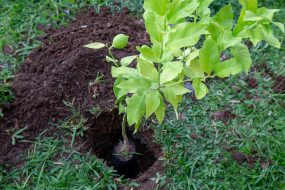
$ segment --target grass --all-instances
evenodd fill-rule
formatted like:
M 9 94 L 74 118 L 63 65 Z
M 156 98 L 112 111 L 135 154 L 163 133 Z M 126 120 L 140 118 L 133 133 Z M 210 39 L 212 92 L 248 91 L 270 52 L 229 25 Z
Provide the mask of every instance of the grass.
M 162 184 L 168 181 L 168 189 L 243 189 L 262 190 L 267 189 L 280 190 L 285 189 L 285 111 L 284 107 L 285 95 L 273 92 L 274 79 L 269 76 L 264 77 L 265 68 L 260 69 L 250 72 L 249 76 L 255 78 L 258 84 L 257 88 L 250 88 L 246 82 L 246 76 L 242 75 L 223 80 L 214 80 L 210 82 L 210 94 L 204 99 L 194 103 L 190 97 L 186 97 L 180 110 L 182 120 L 176 121 L 173 112 L 169 111 L 167 119 L 163 125 L 154 126 L 157 142 L 163 145 L 165 172 L 162 176 L 157 176 L 154 180 Z M 130 183 L 117 177 L 112 169 L 105 166 L 102 160 L 88 154 L 81 154 L 68 144 L 67 136 L 61 136 L 45 137 L 41 134 L 34 144 L 33 148 L 26 157 L 23 167 L 19 169 L 0 166 L 0 189 L 117 189 L 120 184 Z M 0 104 L 13 99 L 13 94 L 10 89 L 10 84 L 13 74 L 31 50 L 41 44 L 35 39 L 43 33 L 37 28 L 39 24 L 50 27 L 59 27 L 74 19 L 75 12 L 82 7 L 89 6 L 96 8 L 105 5 L 120 10 L 120 7 L 114 7 L 112 0 L 103 1 L 99 0 L 74 1 L 70 0 L 50 1 L 32 1 L 28 0 L 16 1 L 1 0 L 0 5 L 0 47 L 7 45 L 11 46 L 14 51 L 14 55 L 5 55 L 0 50 L 0 66 L 3 68 L 0 73 Z M 260 63 L 265 63 L 275 75 L 285 76 L 285 39 L 284 34 L 277 30 L 283 46 L 280 50 L 261 44 L 256 48 L 251 50 L 256 67 Z M 228 123 L 211 119 L 214 112 L 228 110 L 237 116 Z M 125 5 L 136 15 L 142 15 L 142 0 L 134 1 L 119 0 Z M 246 161 L 240 164 L 233 160 L 232 151 L 239 152 L 247 156 L 251 155 L 257 158 L 250 166 Z M 268 1 L 262 0 L 261 4 L 268 7 L 276 8 L 285 7 L 285 3 L 281 0 L 277 1 Z M 212 7 L 215 11 L 230 0 L 215 1 Z M 72 116 L 61 123 L 61 127 L 70 130 Z M 276 20 L 284 23 L 285 11 L 283 10 L 276 16 Z M 77 119 L 81 130 L 81 116 L 74 114 Z M 72 130 L 66 134 L 72 135 Z M 231 0 L 233 4 L 237 1 Z
M 11 172 L 7 172 L 5 167 L 2 166 L 2 171 L 0 168 L 0 189 L 11 190 L 22 189 L 20 190 L 29 189 L 66 189 L 70 190 L 89 189 L 116 189 L 118 185 L 126 183 L 125 181 L 115 175 L 112 168 L 107 168 L 105 164 L 102 161 L 88 153 L 84 155 L 65 145 L 69 142 L 62 136 L 46 137 L 40 135 L 34 144 L 33 148 L 26 157 L 24 166 L 20 169 L 16 169 Z
M 185 121 L 177 121 L 169 115 L 169 121 L 165 124 L 159 127 L 156 135 L 159 142 L 164 146 L 165 161 L 167 168 L 167 179 L 173 179 L 169 189 L 281 189 L 285 189 L 285 152 L 284 148 L 285 142 L 284 107 L 285 95 L 278 94 L 274 94 L 271 89 L 273 81 L 262 77 L 260 73 L 250 73 L 257 78 L 259 86 L 257 89 L 249 89 L 246 83 L 244 83 L 244 77 L 236 77 L 223 81 L 213 81 L 211 85 L 212 93 L 198 103 L 186 100 L 180 111 L 184 114 Z M 247 163 L 239 164 L 232 158 L 230 150 L 234 150 L 242 153 L 246 155 L 250 155 L 255 152 L 254 156 L 261 157 L 263 161 L 255 161 L 254 166 L 250 168 Z M 228 124 L 224 124 L 224 122 L 212 120 L 211 116 L 215 111 L 231 110 L 237 117 Z M 249 99 L 245 98 L 247 92 L 259 98 Z M 240 93 L 235 92 L 236 87 L 242 89 Z M 198 139 L 193 139 L 193 134 L 197 135 Z M 270 159 L 273 163 L 267 164 Z M 265 163 L 265 167 L 260 165 Z

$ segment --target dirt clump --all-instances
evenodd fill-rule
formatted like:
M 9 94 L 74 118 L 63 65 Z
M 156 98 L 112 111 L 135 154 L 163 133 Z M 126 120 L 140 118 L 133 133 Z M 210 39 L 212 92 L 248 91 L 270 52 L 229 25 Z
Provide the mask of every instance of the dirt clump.
M 229 123 L 231 120 L 236 118 L 237 116 L 229 111 L 230 110 L 227 110 L 223 111 L 217 111 L 213 113 L 211 117 L 212 119 L 224 122 L 225 124 L 229 124 Z
M 110 44 L 114 36 L 120 33 L 123 33 L 130 36 L 130 43 L 124 50 L 115 52 L 116 56 L 120 57 L 124 56 L 131 55 L 137 52 L 135 46 L 148 43 L 148 38 L 145 32 L 144 24 L 139 20 L 124 14 L 117 14 L 114 16 L 107 10 L 103 10 L 99 15 L 93 10 L 88 10 L 78 14 L 77 19 L 65 27 L 57 29 L 50 29 L 45 36 L 41 36 L 42 45 L 30 54 L 17 73 L 13 81 L 13 91 L 15 95 L 15 100 L 2 108 L 5 116 L 0 122 L 0 163 L 10 164 L 15 165 L 19 154 L 24 150 L 30 146 L 30 143 L 17 141 L 16 145 L 11 145 L 11 135 L 20 129 L 27 127 L 21 134 L 24 140 L 32 141 L 40 132 L 46 129 L 52 130 L 56 130 L 53 124 L 69 115 L 69 111 L 62 101 L 74 101 L 86 118 L 90 124 L 93 117 L 89 114 L 89 110 L 93 107 L 99 107 L 101 111 L 112 110 L 114 106 L 114 99 L 112 87 L 113 80 L 110 74 L 111 65 L 105 62 L 106 50 L 95 51 L 82 46 L 89 43 L 97 41 Z M 98 76 L 102 76 L 103 81 L 99 84 L 92 84 Z
M 285 77 L 281 76 L 277 76 L 275 79 L 275 83 L 273 89 L 274 92 L 276 93 L 280 93 L 284 94 L 285 92 Z
M 247 77 L 246 81 L 247 81 L 249 87 L 252 88 L 257 88 L 258 86 L 258 81 L 253 77 Z

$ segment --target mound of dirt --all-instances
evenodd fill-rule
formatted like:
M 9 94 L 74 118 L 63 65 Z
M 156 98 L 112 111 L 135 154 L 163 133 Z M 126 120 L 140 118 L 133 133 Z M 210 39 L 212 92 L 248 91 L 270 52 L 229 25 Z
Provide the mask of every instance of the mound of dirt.
M 62 101 L 74 101 L 81 109 L 82 113 L 87 114 L 89 109 L 95 106 L 100 106 L 103 110 L 112 109 L 114 105 L 114 99 L 112 87 L 113 80 L 110 74 L 111 65 L 105 61 L 106 50 L 95 51 L 82 46 L 89 43 L 97 41 L 110 44 L 114 36 L 119 33 L 123 33 L 130 36 L 130 42 L 128 47 L 122 51 L 115 53 L 119 57 L 130 55 L 136 53 L 135 46 L 148 43 L 148 38 L 146 34 L 143 22 L 126 15 L 122 14 L 111 15 L 108 10 L 103 10 L 99 15 L 91 10 L 79 14 L 76 20 L 66 27 L 48 30 L 46 35 L 40 38 L 43 44 L 29 55 L 25 62 L 19 70 L 13 82 L 13 89 L 16 99 L 10 104 L 4 105 L 3 109 L 5 117 L 1 120 L 0 129 L 0 163 L 13 163 L 17 161 L 19 153 L 26 148 L 29 147 L 29 143 L 18 143 L 12 147 L 11 140 L 11 135 L 17 130 L 27 127 L 21 134 L 25 140 L 32 140 L 43 130 L 49 128 L 60 119 L 64 118 L 70 113 Z M 91 84 L 99 75 L 103 76 L 104 82 Z

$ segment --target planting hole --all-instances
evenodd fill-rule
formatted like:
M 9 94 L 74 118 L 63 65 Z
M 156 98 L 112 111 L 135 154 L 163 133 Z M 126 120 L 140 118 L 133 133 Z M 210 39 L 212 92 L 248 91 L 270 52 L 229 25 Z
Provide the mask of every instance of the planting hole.
M 152 133 L 149 131 L 145 131 L 139 132 L 135 134 L 129 130 L 127 132 L 130 142 L 132 142 L 134 148 L 135 146 L 135 153 L 132 158 L 126 161 L 122 160 L 120 155 L 116 154 L 115 149 L 119 147 L 122 140 L 121 127 L 121 119 L 116 112 L 107 112 L 103 113 L 95 120 L 90 128 L 88 135 L 88 140 L 89 148 L 91 148 L 93 153 L 97 155 L 100 159 L 101 158 L 105 160 L 108 166 L 113 166 L 116 171 L 118 175 L 133 179 L 139 176 L 149 169 L 155 162 L 160 153 L 160 147 L 152 142 Z

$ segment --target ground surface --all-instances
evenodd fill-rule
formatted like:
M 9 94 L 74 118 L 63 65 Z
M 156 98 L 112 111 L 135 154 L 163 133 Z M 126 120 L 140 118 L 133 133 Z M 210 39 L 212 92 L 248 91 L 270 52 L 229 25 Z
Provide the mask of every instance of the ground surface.
M 93 101 L 91 96 L 102 92 L 97 85 L 90 88 L 89 83 L 104 73 L 103 80 L 109 81 L 108 68 L 93 64 L 103 59 L 104 52 L 96 52 L 82 48 L 82 44 L 98 39 L 110 41 L 113 35 L 120 31 L 137 37 L 144 28 L 138 23 L 138 28 L 133 29 L 133 23 L 115 16 L 115 25 L 108 23 L 109 16 L 97 18 L 93 13 L 86 16 L 82 15 L 82 21 L 75 22 L 66 28 L 47 31 L 49 38 L 44 38 L 43 30 L 65 24 L 75 18 L 74 14 L 79 7 L 92 5 L 96 10 L 101 3 L 120 10 L 120 6 L 114 7 L 111 0 L 104 3 L 97 1 L 83 1 L 77 4 L 65 1 L 54 3 L 23 1 L 0 1 L 0 8 L 0 43 L 1 47 L 0 58 L 1 73 L 0 100 L 5 116 L 1 121 L 0 182 L 0 189 L 116 189 L 123 185 L 136 186 L 134 182 L 117 177 L 114 172 L 94 156 L 94 150 L 87 154 L 82 150 L 80 134 L 87 133 L 87 146 L 93 133 L 85 128 L 84 122 L 96 123 L 96 119 L 90 116 L 90 109 L 105 103 L 112 95 L 110 85 L 105 87 L 111 91 L 104 93 L 105 98 Z M 285 97 L 284 34 L 278 33 L 278 38 L 282 40 L 283 47 L 279 50 L 262 45 L 251 50 L 255 64 L 248 76 L 242 75 L 229 79 L 211 81 L 210 94 L 203 100 L 197 101 L 189 95 L 180 107 L 180 120 L 176 121 L 170 108 L 165 124 L 159 126 L 153 126 L 156 142 L 162 145 L 163 154 L 160 158 L 164 164 L 164 172 L 149 171 L 149 175 L 140 176 L 137 181 L 152 185 L 145 189 L 153 189 L 153 185 L 160 187 L 166 184 L 168 189 L 285 189 Z M 122 1 L 134 13 L 141 13 L 141 1 Z M 273 8 L 285 7 L 284 1 L 262 1 L 261 4 Z M 132 47 L 148 40 L 144 37 L 132 38 Z M 20 150 L 26 149 L 31 143 L 33 148 L 21 158 L 16 156 Z M 226 1 L 217 1 L 211 6 L 216 12 Z M 30 55 L 31 50 L 40 44 L 37 40 L 40 35 L 44 44 Z M 285 10 L 276 16 L 277 21 L 284 22 Z M 96 32 L 88 26 L 105 28 Z M 100 109 L 92 109 L 91 113 L 98 115 Z M 84 75 L 77 73 L 79 68 L 85 71 Z M 54 126 L 55 133 L 47 130 Z M 155 169 L 162 170 L 159 162 Z M 131 47 L 125 53 L 129 54 L 133 51 Z M 26 125 L 30 125 L 27 130 L 21 131 Z M 10 104 L 5 103 L 14 98 L 14 102 Z M 23 65 L 17 72 L 18 65 Z M 102 71 L 98 76 L 96 70 Z M 64 105 L 61 100 L 69 102 Z M 9 85 L 14 89 L 12 94 Z M 100 83 L 104 90 L 104 82 Z M 56 125 L 50 125 L 60 120 Z M 43 88 L 46 84 L 50 88 Z M 11 145 L 13 138 L 15 145 Z M 91 21 L 96 17 L 96 22 Z M 124 27 L 129 25 L 130 29 Z
M 1 147 L 0 162 L 13 162 L 18 148 L 25 146 L 21 143 L 18 143 L 13 147 L 10 140 L 13 128 L 20 129 L 27 127 L 23 133 L 26 140 L 33 140 L 39 133 L 48 128 L 55 128 L 54 124 L 58 123 L 59 119 L 64 119 L 70 115 L 69 111 L 63 100 L 67 102 L 72 102 L 86 118 L 91 126 L 93 122 L 89 111 L 96 106 L 98 116 L 101 112 L 112 110 L 114 106 L 114 97 L 112 89 L 111 64 L 108 64 L 105 60 L 106 51 L 94 51 L 84 47 L 87 43 L 98 41 L 111 44 L 113 36 L 120 32 L 130 36 L 130 46 L 116 56 L 125 56 L 134 54 L 136 45 L 148 43 L 144 28 L 141 22 L 123 14 L 114 17 L 107 11 L 101 11 L 100 16 L 93 11 L 86 11 L 77 17 L 77 20 L 66 27 L 60 29 L 48 31 L 46 35 L 41 38 L 43 45 L 32 52 L 27 58 L 15 75 L 12 86 L 15 98 L 11 104 L 6 104 L 3 108 L 5 115 L 1 123 L 0 140 Z

